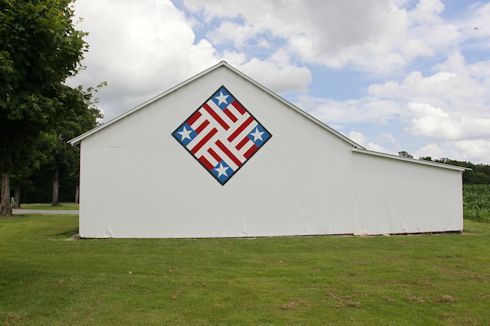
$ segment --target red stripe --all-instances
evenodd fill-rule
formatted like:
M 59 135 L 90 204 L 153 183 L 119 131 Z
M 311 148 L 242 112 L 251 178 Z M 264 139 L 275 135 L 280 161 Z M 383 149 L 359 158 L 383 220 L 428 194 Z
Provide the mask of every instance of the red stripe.
M 197 143 L 191 151 L 192 154 L 195 154 L 205 143 L 209 141 L 209 140 L 213 135 L 217 133 L 217 129 L 215 128 L 213 128 L 204 138 L 200 140 L 198 144 Z
M 220 156 L 211 148 L 209 148 L 208 151 L 213 157 L 216 161 L 220 162 L 222 160 Z
M 209 170 L 211 170 L 215 167 L 203 156 L 202 155 L 199 159 L 199 161 Z
M 235 164 L 239 166 L 242 164 L 240 160 L 239 160 L 228 150 L 229 149 L 225 147 L 220 140 L 217 140 L 216 145 L 232 160 Z
M 245 114 L 246 110 L 245 109 L 238 101 L 234 100 L 232 103 L 232 104 L 242 115 Z
M 228 141 L 233 141 L 248 125 L 254 120 L 252 116 L 250 116 L 246 121 L 228 137 Z
M 228 130 L 229 128 L 225 121 L 222 120 L 217 113 L 213 111 L 211 107 L 206 103 L 203 106 L 206 111 L 222 126 L 225 130 Z
M 208 126 L 210 122 L 207 120 L 206 120 L 195 130 L 198 134 L 207 126 Z
M 222 111 L 234 122 L 236 122 L 238 120 L 231 112 L 231 111 L 226 108 Z
M 197 119 L 201 116 L 201 113 L 198 111 L 196 111 L 187 121 L 187 122 L 190 126 L 195 123 Z
M 254 144 L 255 145 L 252 145 L 250 149 L 244 154 L 244 157 L 248 159 L 257 151 L 258 147 Z
M 240 150 L 249 140 L 248 136 L 245 136 L 240 143 L 236 146 L 237 150 Z

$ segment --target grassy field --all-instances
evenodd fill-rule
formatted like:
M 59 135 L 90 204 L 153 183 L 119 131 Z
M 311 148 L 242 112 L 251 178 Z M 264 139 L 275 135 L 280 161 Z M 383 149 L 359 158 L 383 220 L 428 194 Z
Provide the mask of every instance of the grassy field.
M 251 323 L 314 324 L 346 322 L 361 324 L 490 324 L 490 223 L 465 221 L 465 234 L 376 237 L 300 237 L 244 239 L 212 239 L 190 240 L 179 239 L 87 240 L 71 241 L 66 239 L 77 232 L 77 216 L 19 216 L 0 219 L 0 324 L 177 324 L 247 324 Z
M 486 184 L 482 185 L 464 185 L 463 191 L 464 203 L 464 215 L 465 219 L 469 219 L 473 220 L 490 222 L 490 184 Z
M 59 205 L 53 206 L 49 203 L 24 203 L 26 204 L 21 204 L 21 209 L 43 210 L 77 210 L 79 209 L 79 205 L 75 203 L 60 203 Z

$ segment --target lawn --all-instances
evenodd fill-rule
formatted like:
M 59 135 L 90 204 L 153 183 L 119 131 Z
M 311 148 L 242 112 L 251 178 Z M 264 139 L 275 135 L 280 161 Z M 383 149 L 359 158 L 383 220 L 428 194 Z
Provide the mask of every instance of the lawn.
M 374 237 L 342 237 L 336 236 L 259 238 L 255 239 L 152 239 L 66 240 L 77 231 L 77 216 L 33 216 L 0 218 L 0 324 L 217 324 L 248 324 L 252 323 L 313 324 L 347 322 L 361 324 L 490 324 L 490 223 L 465 221 L 465 234 Z
M 21 209 L 40 210 L 77 210 L 79 209 L 79 205 L 75 203 L 61 203 L 58 205 L 53 206 L 49 203 L 25 203 L 21 204 Z

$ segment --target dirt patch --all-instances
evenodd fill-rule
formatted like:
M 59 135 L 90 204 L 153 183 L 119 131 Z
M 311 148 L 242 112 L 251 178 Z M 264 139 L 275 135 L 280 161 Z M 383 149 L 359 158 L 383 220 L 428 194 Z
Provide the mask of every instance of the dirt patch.
M 295 301 L 290 301 L 286 303 L 278 305 L 278 307 L 282 310 L 288 311 L 289 310 L 294 310 L 307 305 L 305 301 L 299 300 Z
M 75 234 L 66 239 L 66 241 L 73 241 L 80 240 L 81 238 L 79 234 Z
M 456 299 L 453 297 L 449 295 L 443 295 L 441 296 L 436 298 L 435 301 L 439 303 L 452 303 L 456 302 Z
M 20 315 L 13 313 L 8 313 L 5 318 L 4 323 L 5 321 L 5 325 L 16 325 L 22 319 Z
M 359 308 L 363 305 L 360 302 L 354 299 L 350 296 L 342 296 L 331 293 L 327 293 L 327 294 L 335 304 L 334 305 L 335 308 L 342 308 L 346 307 L 353 308 Z
M 279 308 L 283 310 L 293 310 L 299 306 L 299 304 L 298 303 L 294 301 L 290 301 L 290 302 L 283 304 L 279 305 Z
M 410 295 L 406 297 L 407 301 L 411 302 L 420 303 L 424 303 L 425 301 L 423 297 L 419 297 L 411 295 Z

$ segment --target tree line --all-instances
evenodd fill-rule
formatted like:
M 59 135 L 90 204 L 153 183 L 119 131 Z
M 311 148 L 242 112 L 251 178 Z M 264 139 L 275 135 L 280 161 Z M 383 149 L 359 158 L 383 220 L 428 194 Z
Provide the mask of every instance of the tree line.
M 419 157 L 419 160 L 431 161 L 434 162 L 453 165 L 464 167 L 469 169 L 463 172 L 463 184 L 490 184 L 490 164 L 475 164 L 468 161 L 461 161 L 447 158 L 433 159 L 429 155 L 424 157 Z M 415 157 L 406 151 L 402 151 L 398 153 L 400 157 L 413 158 Z
M 0 0 L 0 164 L 1 186 L 0 216 L 11 215 L 11 183 L 14 190 L 14 195 L 20 203 L 22 191 L 32 195 L 39 186 L 33 182 L 38 178 L 43 178 L 51 184 L 53 205 L 59 202 L 59 186 L 71 180 L 76 183 L 78 179 L 79 154 L 77 149 L 69 146 L 66 141 L 96 126 L 98 118 L 102 116 L 96 105 L 94 96 L 98 88 L 69 87 L 65 80 L 76 75 L 83 67 L 80 63 L 88 50 L 88 44 L 84 39 L 87 33 L 77 29 L 74 15 L 73 0 Z

